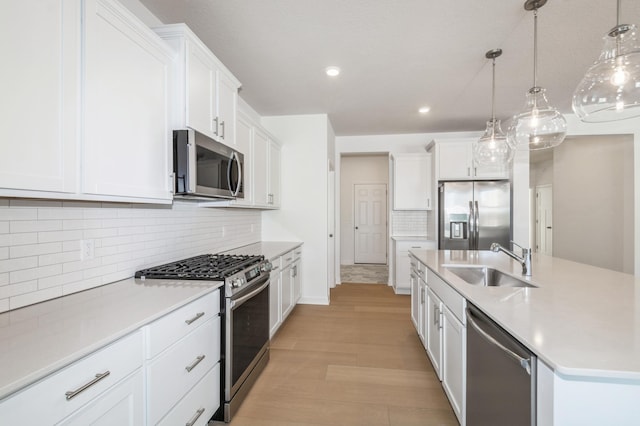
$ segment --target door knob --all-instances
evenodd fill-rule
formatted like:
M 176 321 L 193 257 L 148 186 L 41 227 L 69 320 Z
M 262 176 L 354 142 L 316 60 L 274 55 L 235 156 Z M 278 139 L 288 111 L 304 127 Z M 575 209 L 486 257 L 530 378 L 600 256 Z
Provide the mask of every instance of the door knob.
M 332 238 L 333 236 L 333 234 L 329 234 L 329 237 Z
M 356 225 L 355 229 L 358 230 L 358 227 Z

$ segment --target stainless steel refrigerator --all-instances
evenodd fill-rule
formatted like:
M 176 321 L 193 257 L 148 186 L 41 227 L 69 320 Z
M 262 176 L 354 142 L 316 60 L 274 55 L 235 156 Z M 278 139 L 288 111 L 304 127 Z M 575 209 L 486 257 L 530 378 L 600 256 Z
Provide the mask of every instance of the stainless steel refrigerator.
M 489 250 L 491 244 L 495 242 L 509 248 L 512 233 L 511 226 L 511 187 L 508 179 L 498 181 L 471 181 L 439 182 L 439 249 L 472 250 Z

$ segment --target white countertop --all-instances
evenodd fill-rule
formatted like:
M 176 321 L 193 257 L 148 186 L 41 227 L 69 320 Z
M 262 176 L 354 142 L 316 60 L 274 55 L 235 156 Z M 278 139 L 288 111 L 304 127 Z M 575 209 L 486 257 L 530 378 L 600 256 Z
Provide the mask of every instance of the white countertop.
M 226 254 L 260 255 L 264 255 L 266 259 L 272 260 L 277 257 L 282 255 L 287 252 L 302 245 L 302 242 L 292 242 L 270 241 L 265 241 L 244 246 L 224 252 Z
M 631 275 L 547 256 L 534 254 L 532 261 L 532 276 L 526 279 L 539 288 L 482 287 L 469 284 L 442 266 L 448 264 L 473 264 L 490 266 L 521 278 L 521 265 L 504 254 L 487 251 L 440 251 L 411 249 L 411 253 L 446 281 L 458 292 L 470 302 L 474 304 L 531 350 L 557 373 L 569 376 L 582 376 L 640 381 L 640 280 Z
M 83 357 L 158 318 L 218 288 L 221 284 L 202 281 L 138 280 L 132 278 L 0 314 L 0 399 Z
M 426 236 L 395 236 L 395 235 L 390 238 L 396 241 L 430 241 L 436 243 L 436 241 L 435 240 L 431 240 Z

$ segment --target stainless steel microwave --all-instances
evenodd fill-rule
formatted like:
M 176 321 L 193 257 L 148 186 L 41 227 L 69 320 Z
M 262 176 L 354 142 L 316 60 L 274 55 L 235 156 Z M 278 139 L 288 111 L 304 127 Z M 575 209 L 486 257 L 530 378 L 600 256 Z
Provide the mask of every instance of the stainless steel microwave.
M 193 198 L 243 198 L 243 165 L 244 158 L 243 154 L 192 129 L 173 130 L 173 160 L 175 180 L 175 195 Z

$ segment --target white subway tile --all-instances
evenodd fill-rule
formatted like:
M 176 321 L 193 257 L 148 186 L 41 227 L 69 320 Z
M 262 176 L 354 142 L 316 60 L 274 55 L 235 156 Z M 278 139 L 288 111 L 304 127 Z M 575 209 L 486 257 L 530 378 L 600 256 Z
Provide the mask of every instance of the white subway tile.
M 10 306 L 9 299 L 7 298 L 5 299 L 0 299 L 0 313 L 9 311 Z
M 10 283 L 12 284 L 51 276 L 58 275 L 62 273 L 62 264 L 56 264 L 52 265 L 26 269 L 10 272 Z
M 58 231 L 40 232 L 37 234 L 38 242 L 41 243 L 63 241 L 78 240 L 82 239 L 82 235 L 83 235 L 81 230 L 72 230 L 68 231 Z
M 83 270 L 100 266 L 101 262 L 101 258 L 95 258 L 89 260 L 69 262 L 63 264 L 63 273 L 68 273 Z
M 41 232 L 46 231 L 57 231 L 62 230 L 62 220 L 45 220 L 39 221 L 35 221 L 12 221 L 10 224 L 10 232 L 13 233 Z
M 8 259 L 9 257 L 9 247 L 0 247 L 0 260 Z
M 10 257 L 13 258 L 42 255 L 45 254 L 58 253 L 62 251 L 62 243 L 58 242 L 53 243 L 33 244 L 14 246 L 10 246 Z
M 95 219 L 116 218 L 118 213 L 112 209 L 90 208 L 92 209 L 83 209 L 83 217 L 86 219 Z
M 38 290 L 37 280 L 33 280 L 15 284 L 0 286 L 0 298 L 7 298 L 36 291 Z
M 5 285 L 7 285 L 9 282 L 9 273 L 1 273 L 0 276 L 0 286 Z
M 83 280 L 73 283 L 67 284 L 59 288 L 61 289 L 62 294 L 66 295 L 74 293 L 103 285 L 102 281 L 100 277 L 94 277 L 94 278 Z
M 36 255 L 31 257 L 17 258 L 18 259 L 0 260 L 0 273 L 16 271 L 20 270 L 33 268 L 37 267 L 37 259 Z
M 0 234 L 4 234 L 9 233 L 10 223 L 9 221 L 0 221 Z
M 37 209 L 23 208 L 0 208 L 0 220 L 18 221 L 25 220 L 37 220 Z
M 117 272 L 116 265 L 104 265 L 99 267 L 83 270 L 83 280 L 85 280 L 97 277 L 100 278 L 101 276 Z
M 52 288 L 44 289 L 12 297 L 9 300 L 9 305 L 10 309 L 15 309 L 32 304 L 40 302 L 62 296 L 62 287 L 54 287 Z
M 83 219 L 83 213 L 82 209 L 66 208 L 39 208 L 37 216 L 38 220 L 62 220 Z
M 82 280 L 83 275 L 82 271 L 77 271 L 68 273 L 47 277 L 38 279 L 38 288 L 43 289 L 62 285 Z
M 62 201 L 37 199 L 16 198 L 10 200 L 10 206 L 13 208 L 19 207 L 38 208 L 43 208 L 62 207 Z
M 80 260 L 81 256 L 79 251 L 62 252 L 51 254 L 47 254 L 39 256 L 39 266 L 42 266 L 58 264 Z
M 63 220 L 63 230 L 94 229 L 98 229 L 102 227 L 102 221 L 99 219 L 74 219 L 70 220 Z

